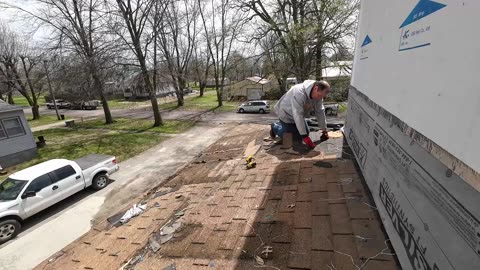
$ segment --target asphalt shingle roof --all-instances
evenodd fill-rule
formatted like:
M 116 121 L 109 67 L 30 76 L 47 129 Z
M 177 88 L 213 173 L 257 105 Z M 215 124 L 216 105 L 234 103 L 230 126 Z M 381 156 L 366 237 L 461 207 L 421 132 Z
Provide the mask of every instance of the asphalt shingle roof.
M 329 269 L 348 270 L 399 270 L 381 227 L 381 220 L 352 159 L 344 157 L 343 133 L 330 131 L 330 140 L 317 146 L 321 152 L 305 150 L 300 153 L 293 149 L 283 149 L 281 145 L 263 141 L 268 132 L 269 126 L 248 124 L 234 127 L 162 187 L 148 193 L 146 197 L 135 199 L 147 203 L 147 209 L 124 225 L 116 227 L 105 221 L 77 240 L 35 268 L 35 270 L 92 269 L 119 269 L 128 261 L 127 269 L 145 270 L 158 269 L 205 270 L 209 269 L 252 270 L 257 268 L 319 270 Z M 255 155 L 257 166 L 248 170 L 245 167 L 245 156 Z M 320 140 L 320 133 L 315 133 L 311 139 Z M 127 204 L 125 211 L 132 205 Z

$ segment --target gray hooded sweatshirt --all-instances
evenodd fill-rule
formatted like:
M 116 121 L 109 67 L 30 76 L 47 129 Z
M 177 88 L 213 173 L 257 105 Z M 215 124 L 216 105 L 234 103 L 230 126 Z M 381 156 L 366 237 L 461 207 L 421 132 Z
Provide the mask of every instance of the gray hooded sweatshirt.
M 300 135 L 306 135 L 308 134 L 305 123 L 305 117 L 310 117 L 312 111 L 314 112 L 318 122 L 319 128 L 323 129 L 327 128 L 326 119 L 322 100 L 316 101 L 310 98 L 310 94 L 313 88 L 314 80 L 307 80 L 302 83 L 295 85 L 286 93 L 281 98 L 276 104 L 274 108 L 275 111 L 280 120 L 286 123 L 295 123 Z

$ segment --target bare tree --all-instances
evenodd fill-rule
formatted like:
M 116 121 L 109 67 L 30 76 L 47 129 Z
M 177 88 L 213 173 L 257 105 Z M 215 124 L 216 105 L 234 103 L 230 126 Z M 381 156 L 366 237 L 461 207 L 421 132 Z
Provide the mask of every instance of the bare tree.
M 149 18 L 154 12 L 156 0 L 116 0 L 118 12 L 121 16 L 128 34 L 126 34 L 121 29 L 121 24 L 117 24 L 116 28 L 116 32 L 135 55 L 141 70 L 144 81 L 145 87 L 149 94 L 152 106 L 154 117 L 154 126 L 159 126 L 163 124 L 156 96 L 156 90 L 153 85 L 150 72 L 147 66 L 147 61 L 148 47 L 153 41 L 152 35 L 147 33 L 147 23 L 149 22 Z
M 2 23 L 0 26 L 0 78 L 2 78 L 2 83 L 6 89 L 5 88 L 6 101 L 10 104 L 14 104 L 12 95 L 14 89 L 14 80 L 11 70 L 12 65 L 16 67 L 18 62 L 17 53 L 17 36 L 8 28 Z
M 13 103 L 12 96 L 13 90 L 17 90 L 28 102 L 32 109 L 33 119 L 40 119 L 38 100 L 39 96 L 42 94 L 44 73 L 40 71 L 38 66 L 40 57 L 31 47 L 14 32 L 9 29 L 4 25 L 0 23 L 0 75 L 6 80 L 2 83 L 7 86 L 7 93 L 10 103 Z
M 185 0 L 168 0 L 168 2 L 162 19 L 157 29 L 159 46 L 168 68 L 170 74 L 175 85 L 177 97 L 178 106 L 184 106 L 183 90 L 186 85 L 186 76 L 188 69 L 194 50 L 198 31 L 196 22 L 198 17 L 198 2 Z
M 4 95 L 8 94 L 9 90 L 9 86 L 6 77 L 0 74 L 0 99 L 4 101 L 6 101 L 6 97 L 5 99 Z
M 254 56 L 256 55 L 247 57 L 243 54 L 245 53 L 238 50 L 232 51 L 230 56 L 226 74 L 228 78 L 234 81 L 240 81 L 246 78 L 246 77 L 260 75 L 260 70 L 257 70 L 256 66 L 256 62 L 258 62 L 254 59 L 258 57 Z
M 202 46 L 196 46 L 194 52 L 194 57 L 192 63 L 192 68 L 194 76 L 193 76 L 195 80 L 199 82 L 200 97 L 204 96 L 204 93 L 207 83 L 209 72 L 212 66 L 211 61 L 211 56 L 208 50 L 202 50 Z
M 262 50 L 264 63 L 263 67 L 266 74 L 273 74 L 277 80 L 280 87 L 281 92 L 287 91 L 288 85 L 287 80 L 288 76 L 291 72 L 292 66 L 287 54 L 284 50 L 282 46 L 278 42 L 278 38 L 272 33 L 268 33 L 264 38 L 260 40 L 259 44 Z
M 228 0 L 208 0 L 207 3 L 210 7 L 210 14 L 207 15 L 206 11 L 200 0 L 198 0 L 200 15 L 202 21 L 205 34 L 208 52 L 209 52 L 211 57 L 215 81 L 218 104 L 219 107 L 223 105 L 222 98 L 227 68 L 232 50 L 232 46 L 242 32 L 244 26 L 246 22 L 246 13 L 244 13 L 234 7 L 234 1 Z
M 103 60 L 109 54 L 113 52 L 114 44 L 112 37 L 105 32 L 105 24 L 106 26 L 104 1 L 100 0 L 32 0 L 30 3 L 38 6 L 33 11 L 23 8 L 18 5 L 3 5 L 9 8 L 13 8 L 20 11 L 24 14 L 40 27 L 47 27 L 54 31 L 49 39 L 56 49 L 60 47 L 67 51 L 73 52 L 83 57 L 86 64 L 86 68 L 92 77 L 94 89 L 101 99 L 107 124 L 113 123 L 113 119 L 104 92 L 104 84 L 99 73 L 103 67 Z
M 258 34 L 258 39 L 262 39 L 269 33 L 273 33 L 278 39 L 279 46 L 282 46 L 292 64 L 293 71 L 297 79 L 304 80 L 314 71 L 318 80 L 322 77 L 322 65 L 325 63 L 323 59 L 327 50 L 336 50 L 340 44 L 344 45 L 346 39 L 354 34 L 356 22 L 356 16 L 359 6 L 359 0 L 301 0 L 291 1 L 283 0 L 257 1 L 243 0 L 239 5 L 249 11 L 253 12 L 253 17 L 257 18 L 263 23 L 264 27 Z

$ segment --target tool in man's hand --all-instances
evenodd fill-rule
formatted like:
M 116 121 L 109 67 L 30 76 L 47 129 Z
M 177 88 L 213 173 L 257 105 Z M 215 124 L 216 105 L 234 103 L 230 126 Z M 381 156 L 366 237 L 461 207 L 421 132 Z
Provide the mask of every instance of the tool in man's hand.
M 329 139 L 328 131 L 322 131 L 322 136 L 320 138 L 321 141 L 325 141 Z
M 254 156 L 249 156 L 245 159 L 246 161 L 246 169 L 248 169 L 255 168 L 256 166 L 256 162 Z

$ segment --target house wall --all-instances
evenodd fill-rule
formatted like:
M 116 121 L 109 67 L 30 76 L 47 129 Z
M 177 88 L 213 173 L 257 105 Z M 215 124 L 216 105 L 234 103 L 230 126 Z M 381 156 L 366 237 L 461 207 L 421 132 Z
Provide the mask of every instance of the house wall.
M 36 144 L 34 140 L 33 135 L 29 127 L 23 112 L 22 110 L 17 110 L 19 111 L 0 112 L 0 119 L 3 119 L 15 117 L 19 117 L 23 126 L 25 133 L 25 135 L 0 140 L 0 164 L 5 168 L 31 159 L 36 156 L 37 152 Z
M 387 1 L 373 0 L 363 0 L 360 18 L 362 22 L 358 30 L 356 51 L 352 81 L 357 89 L 417 130 L 476 170 L 480 172 L 480 156 L 477 151 L 471 151 L 471 146 L 477 144 L 480 137 L 480 105 L 478 75 L 479 67 L 479 36 L 472 33 L 478 33 L 480 0 L 438 0 L 434 1 L 424 0 L 391 0 Z M 424 8 L 420 8 L 416 15 L 423 18 L 401 28 L 418 3 L 423 3 Z M 463 127 L 465 132 L 445 132 L 453 126 Z M 439 5 L 446 6 L 430 14 L 428 9 Z M 368 34 L 372 42 L 361 46 Z
M 362 0 L 359 25 L 345 131 L 345 135 L 355 155 L 376 204 L 374 210 L 378 211 L 403 270 L 431 269 L 435 270 L 480 269 L 480 157 L 478 153 L 480 133 L 480 93 L 478 89 L 478 34 L 480 0 L 455 1 L 451 0 Z

